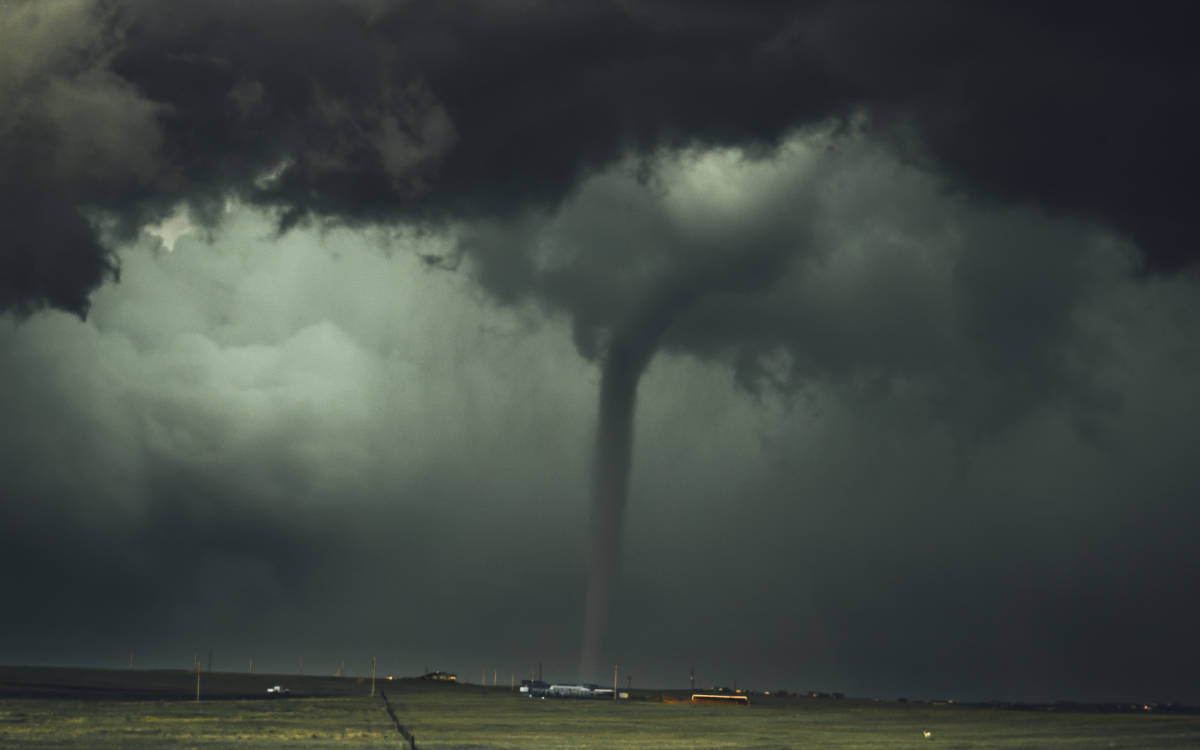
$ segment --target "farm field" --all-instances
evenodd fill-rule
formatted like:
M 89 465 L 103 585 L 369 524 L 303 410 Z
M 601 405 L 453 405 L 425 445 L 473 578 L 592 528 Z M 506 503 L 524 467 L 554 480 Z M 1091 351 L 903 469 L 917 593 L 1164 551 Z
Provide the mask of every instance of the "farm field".
M 401 722 L 422 749 L 598 748 L 990 748 L 1183 748 L 1200 746 L 1200 716 L 1188 715 L 1032 712 L 923 704 L 801 698 L 763 699 L 748 707 L 632 701 L 529 700 L 504 689 L 464 685 L 435 685 L 409 680 L 377 682 Z M 188 699 L 189 673 L 0 668 L 0 748 L 406 748 L 381 696 L 369 697 L 369 685 L 362 679 L 228 674 L 202 675 L 202 696 L 206 676 L 214 696 L 199 703 Z M 287 699 L 266 699 L 264 689 L 278 681 L 296 691 Z

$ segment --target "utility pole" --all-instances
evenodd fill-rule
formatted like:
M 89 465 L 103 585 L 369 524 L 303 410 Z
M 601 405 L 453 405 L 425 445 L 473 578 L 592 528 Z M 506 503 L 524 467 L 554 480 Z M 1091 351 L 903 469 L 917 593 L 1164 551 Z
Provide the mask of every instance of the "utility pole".
M 618 665 L 614 663 L 613 680 L 613 699 L 616 700 L 617 698 L 618 682 Z
M 692 666 L 689 673 L 690 686 L 691 692 L 695 693 L 695 671 L 694 666 Z
M 195 702 L 200 703 L 200 672 L 198 655 L 194 655 L 194 665 L 193 663 L 196 679 L 196 695 Z
M 254 659 L 252 655 L 250 658 L 249 656 L 249 673 L 253 675 Z
M 134 651 L 132 648 L 129 653 L 129 669 L 134 670 Z
M 497 684 L 497 670 L 493 669 L 493 682 L 492 684 L 494 688 Z
M 515 672 L 510 672 L 510 691 L 515 690 Z
M 374 697 L 375 693 L 375 686 L 376 664 L 376 657 L 372 655 L 371 664 L 371 697 Z

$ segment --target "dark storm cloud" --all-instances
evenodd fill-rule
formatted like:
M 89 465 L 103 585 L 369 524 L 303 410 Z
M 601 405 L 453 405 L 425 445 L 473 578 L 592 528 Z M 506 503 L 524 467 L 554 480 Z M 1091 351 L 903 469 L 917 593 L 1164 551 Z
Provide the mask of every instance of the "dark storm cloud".
M 1152 268 L 1179 268 L 1191 258 L 1188 174 L 1197 154 L 1191 132 L 1196 64 L 1179 22 L 1163 7 L 1133 15 L 1093 6 L 1056 5 L 1052 11 L 1001 4 L 915 3 L 704 4 L 656 3 L 171 3 L 120 2 L 7 5 L 2 159 L 6 216 L 4 307 L 19 310 L 48 304 L 82 314 L 90 291 L 112 272 L 112 261 L 77 212 L 102 209 L 120 216 L 128 233 L 183 199 L 208 221 L 229 193 L 278 210 L 283 227 L 313 217 L 350 222 L 506 214 L 531 205 L 552 206 L 584 176 L 625 155 L 690 144 L 769 146 L 796 126 L 864 110 L 883 133 L 975 195 L 1031 204 L 1111 225 L 1138 240 Z
M 1136 11 L 1114 3 L 915 3 L 833 3 L 800 19 L 780 44 L 820 58 L 831 73 L 883 119 L 912 126 L 916 150 L 955 184 L 979 196 L 1038 205 L 1042 209 L 1108 224 L 1135 240 L 1143 249 L 1149 268 L 1174 271 L 1194 261 L 1196 254 L 1189 185 L 1200 151 L 1191 135 L 1198 111 L 1190 93 L 1200 82 L 1200 65 L 1179 5 L 1155 2 Z
M 1164 272 L 1188 266 L 1190 132 L 1195 63 L 1178 21 L 1159 8 L 1132 18 L 1066 5 L 1036 12 L 1010 3 L 363 3 L 8 3 L 0 13 L 1 307 L 27 319 L 2 331 L 3 560 L 19 619 L 5 619 L 7 658 L 105 663 L 136 636 L 169 667 L 188 663 L 197 643 L 319 648 L 330 666 L 343 643 L 374 642 L 467 675 L 500 657 L 528 666 L 543 657 L 557 678 L 575 668 L 582 601 L 586 458 L 597 380 L 604 378 L 594 481 L 630 481 L 629 537 L 607 650 L 638 662 L 648 682 L 681 685 L 692 661 L 711 679 L 877 693 L 961 691 L 971 697 L 1193 697 L 1196 559 L 1184 532 L 1195 522 L 1196 286 L 1183 275 L 1133 276 L 1139 264 Z M 138 233 L 182 204 L 215 242 L 183 241 L 173 254 Z M 250 208 L 267 210 L 277 227 L 353 225 L 349 234 L 292 232 L 277 238 Z M 436 273 L 375 250 L 409 246 Z

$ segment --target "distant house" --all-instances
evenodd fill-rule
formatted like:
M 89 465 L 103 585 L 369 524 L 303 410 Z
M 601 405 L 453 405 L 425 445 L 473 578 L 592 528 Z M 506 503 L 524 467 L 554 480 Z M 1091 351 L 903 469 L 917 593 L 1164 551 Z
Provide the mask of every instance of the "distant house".
M 439 681 L 456 682 L 457 678 L 456 674 L 443 672 L 439 670 L 436 670 L 420 676 L 420 679 L 434 681 Z

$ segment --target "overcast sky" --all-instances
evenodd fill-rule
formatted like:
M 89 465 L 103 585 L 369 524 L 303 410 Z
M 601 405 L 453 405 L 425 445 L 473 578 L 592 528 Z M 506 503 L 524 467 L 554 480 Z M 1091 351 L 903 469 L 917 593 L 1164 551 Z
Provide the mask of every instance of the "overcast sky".
M 384 673 L 454 670 L 462 677 L 578 677 L 593 558 L 592 513 L 607 470 L 600 390 L 619 368 L 635 393 L 628 490 L 607 619 L 594 659 L 648 687 L 722 684 L 911 698 L 1198 702 L 1200 523 L 1200 256 L 1194 236 L 1198 61 L 1184 23 L 1155 2 L 1110 12 L 1090 4 L 823 2 L 754 5 L 717 2 L 32 2 L 0 3 L 0 589 L 0 663 L 112 666 L 185 667 L 212 649 L 214 668 L 310 673 L 367 672 L 373 654 Z

